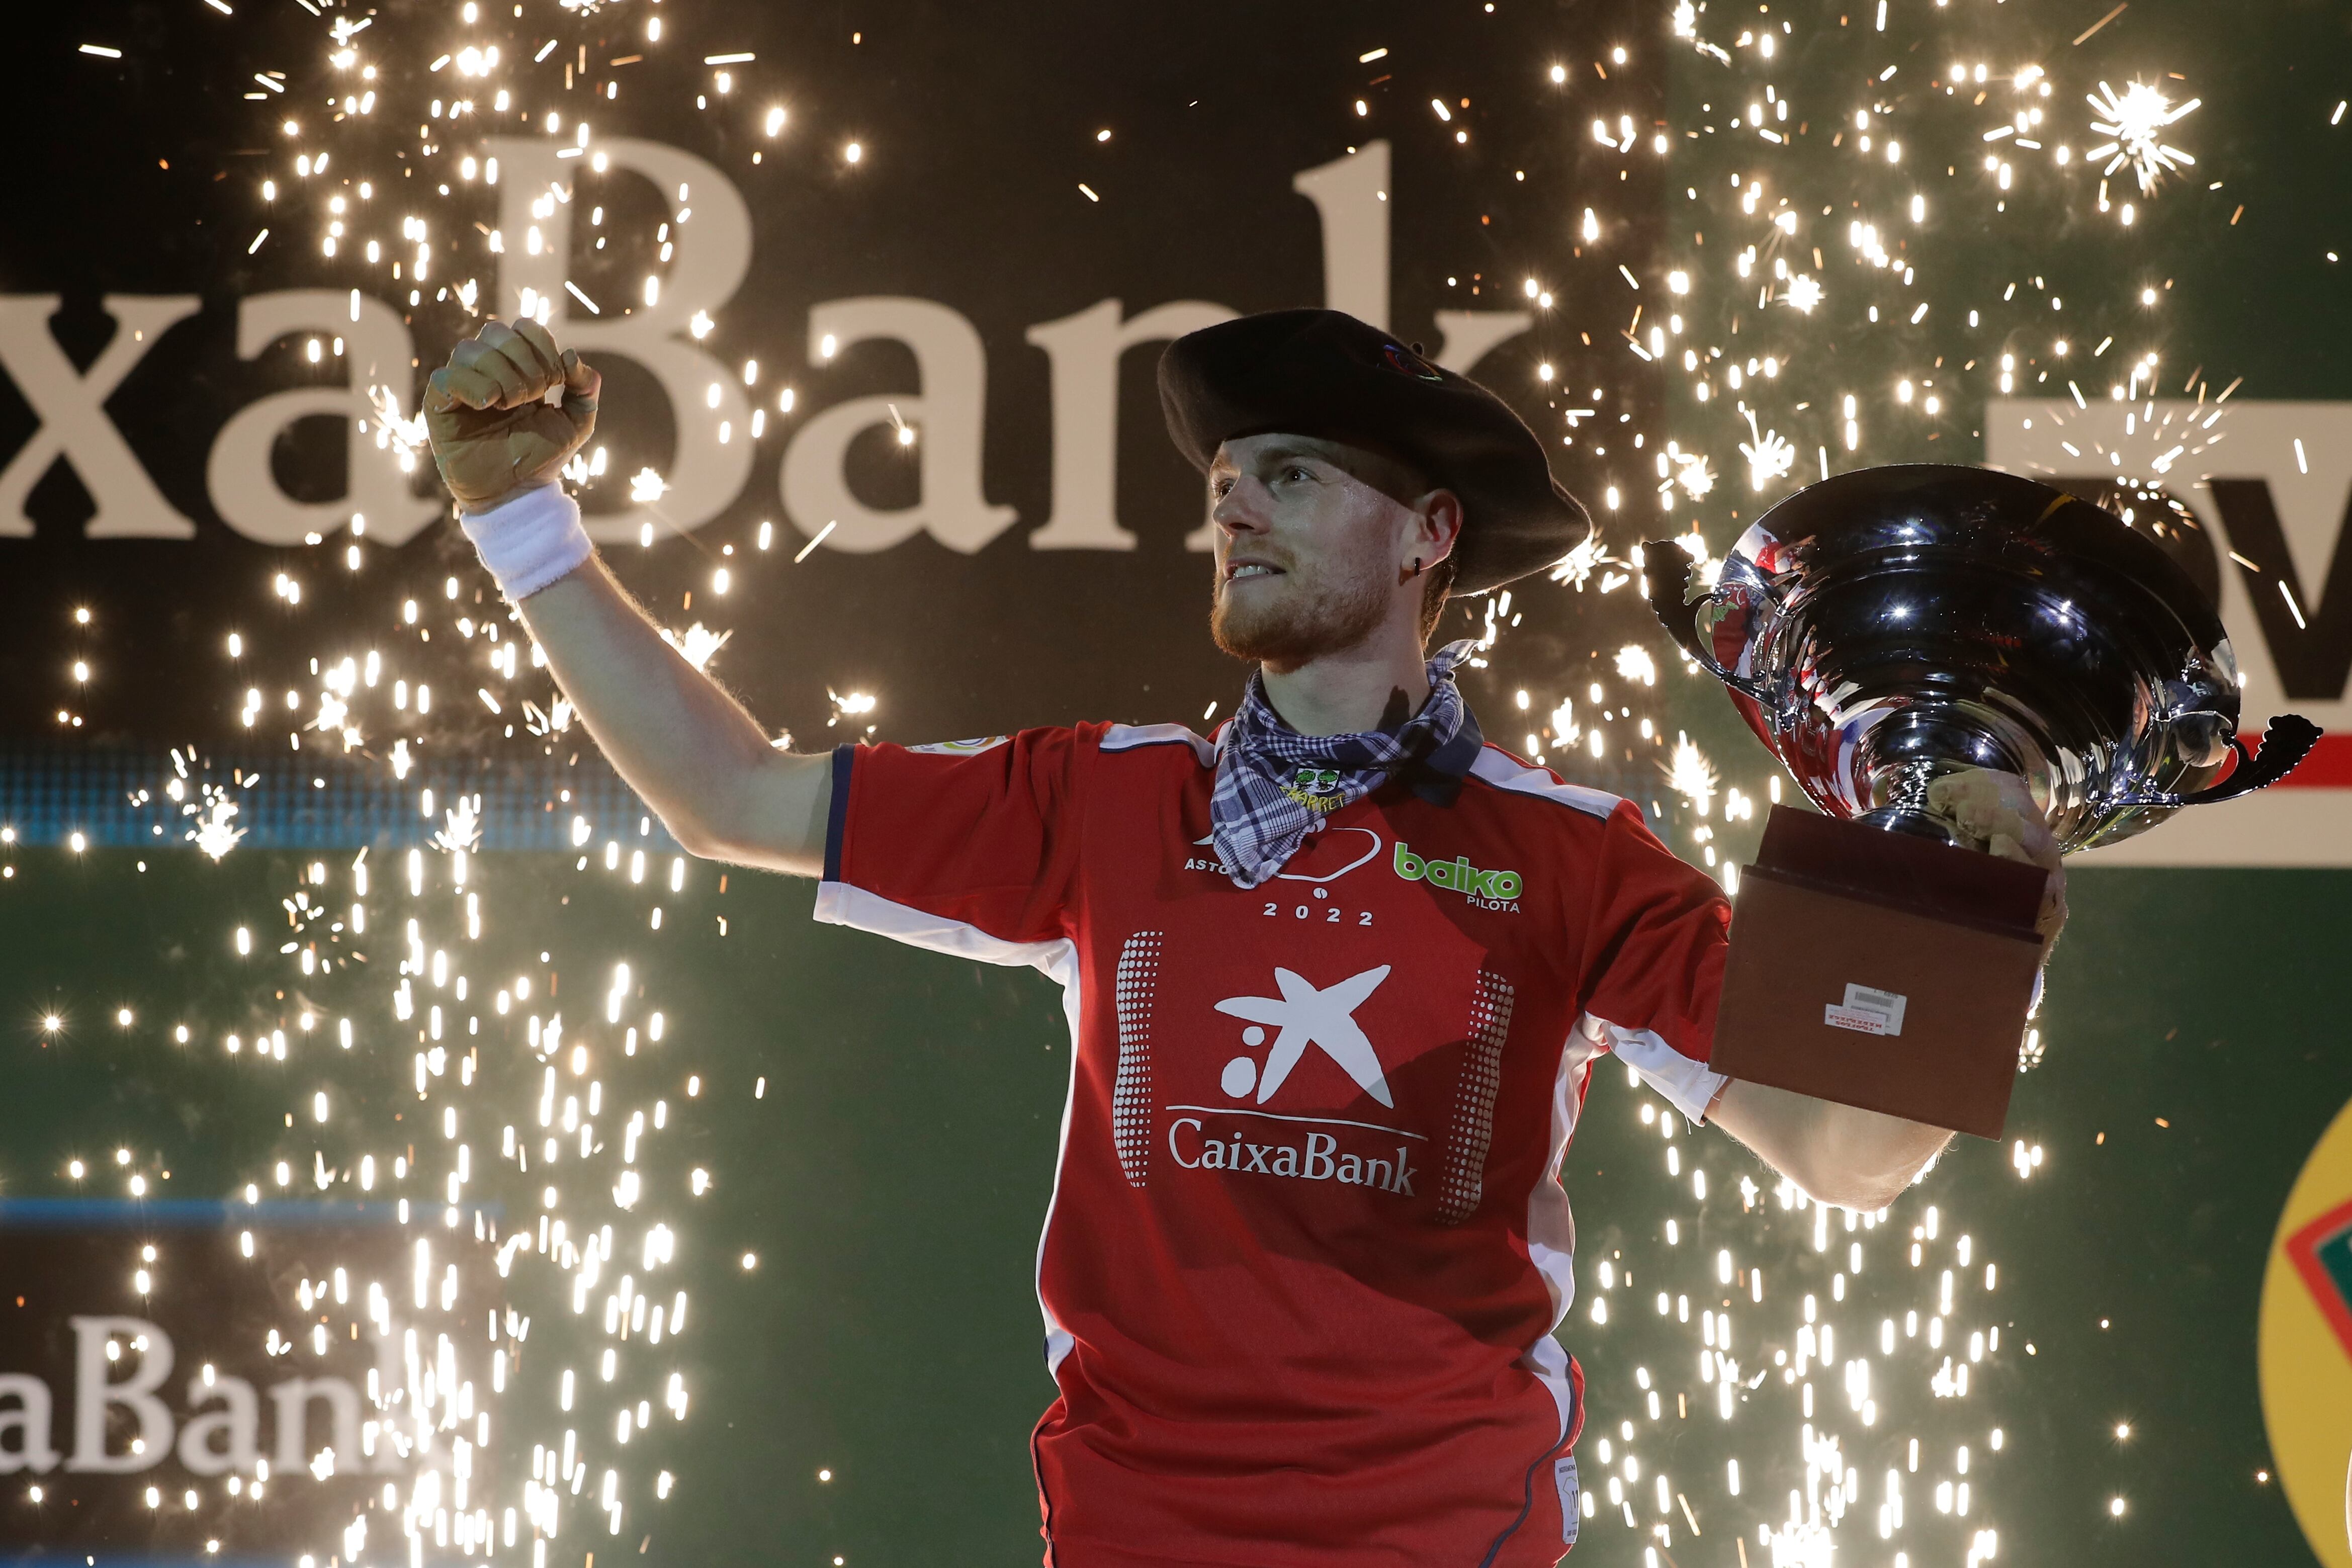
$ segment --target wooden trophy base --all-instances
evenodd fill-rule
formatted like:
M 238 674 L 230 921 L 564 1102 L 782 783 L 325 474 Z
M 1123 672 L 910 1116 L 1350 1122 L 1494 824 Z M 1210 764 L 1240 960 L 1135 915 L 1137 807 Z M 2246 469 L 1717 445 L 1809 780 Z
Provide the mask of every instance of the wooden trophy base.
M 1776 805 L 1769 818 L 1756 864 L 1741 870 L 1711 1067 L 1732 1077 L 1995 1140 L 2001 1135 L 2042 948 L 2033 928 L 2048 876 L 2041 868 Z

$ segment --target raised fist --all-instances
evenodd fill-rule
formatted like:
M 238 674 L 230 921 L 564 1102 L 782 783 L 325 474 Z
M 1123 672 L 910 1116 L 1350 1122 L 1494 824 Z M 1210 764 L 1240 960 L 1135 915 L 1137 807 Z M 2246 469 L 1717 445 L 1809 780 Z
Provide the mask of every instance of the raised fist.
M 476 335 L 457 344 L 447 365 L 432 373 L 422 405 L 431 446 L 443 479 L 463 510 L 480 510 L 524 487 L 551 479 L 593 431 L 601 377 L 572 351 L 560 350 L 547 330 L 529 319 L 509 325 L 489 319 Z

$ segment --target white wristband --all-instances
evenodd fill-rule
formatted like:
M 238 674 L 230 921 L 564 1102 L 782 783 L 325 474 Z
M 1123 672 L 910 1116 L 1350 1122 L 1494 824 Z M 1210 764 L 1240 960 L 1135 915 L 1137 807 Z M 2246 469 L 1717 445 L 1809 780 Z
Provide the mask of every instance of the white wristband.
M 459 511 L 460 524 L 505 597 L 516 602 L 550 585 L 579 566 L 593 553 L 593 547 L 582 524 L 580 508 L 558 483 L 552 481 L 527 489 L 483 511 Z

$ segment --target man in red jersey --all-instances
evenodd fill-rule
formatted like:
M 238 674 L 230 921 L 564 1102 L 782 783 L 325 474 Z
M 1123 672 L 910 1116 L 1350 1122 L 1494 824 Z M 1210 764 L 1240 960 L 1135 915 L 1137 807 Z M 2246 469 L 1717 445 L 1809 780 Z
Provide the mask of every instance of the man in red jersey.
M 597 560 L 555 476 L 593 426 L 598 377 L 533 323 L 488 324 L 434 375 L 425 405 L 436 453 L 473 540 L 604 752 L 690 852 L 820 879 L 816 917 L 982 961 L 1035 966 L 1065 988 L 1074 1069 L 1037 1273 L 1047 1361 L 1061 1392 L 1032 1441 L 1049 1564 L 1063 1568 L 1487 1568 L 1554 1563 L 1577 1536 L 1581 1373 L 1552 1336 L 1572 1294 L 1573 1220 L 1557 1175 L 1595 1058 L 1612 1051 L 1693 1121 L 1715 1121 L 1819 1200 L 1868 1209 L 1888 1204 L 1948 1140 L 1944 1131 L 1726 1078 L 1707 1067 L 1729 912 L 1714 882 L 1669 854 L 1630 805 L 1484 745 L 1452 678 L 1469 644 L 1423 650 L 1447 591 L 1485 591 L 1559 559 L 1590 526 L 1525 426 L 1493 395 L 1349 316 L 1302 310 L 1239 319 L 1171 344 L 1160 371 L 1171 436 L 1206 475 L 1214 541 L 1212 635 L 1255 668 L 1235 718 L 1207 740 L 1180 727 L 1089 724 L 932 746 L 854 745 L 823 757 L 780 754 L 747 712 L 670 648 Z M 1972 837 L 2057 870 L 2054 844 L 2004 782 L 1979 773 L 1941 782 L 1941 805 Z

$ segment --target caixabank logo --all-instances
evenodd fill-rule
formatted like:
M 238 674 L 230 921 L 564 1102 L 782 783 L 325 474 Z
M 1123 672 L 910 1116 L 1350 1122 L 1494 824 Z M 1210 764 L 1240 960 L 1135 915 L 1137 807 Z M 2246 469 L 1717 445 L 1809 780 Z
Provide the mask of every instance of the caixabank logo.
M 374 1202 L 0 1198 L 0 1276 L 9 1281 L 0 1321 L 0 1563 L 143 1568 L 214 1563 L 274 1568 L 341 1562 L 450 1563 L 488 1559 L 501 1531 L 485 1504 L 494 1478 L 489 1405 L 519 1349 L 514 1321 L 501 1316 L 488 1248 L 437 1208 L 410 1223 L 405 1205 Z
M 2289 1194 L 2273 1243 L 2260 1301 L 2258 1360 L 2262 1402 L 2268 1438 L 2284 1490 L 2315 1557 L 2328 1568 L 2352 1568 L 2352 1542 L 2347 1541 L 2346 1511 L 2347 1465 L 2352 1465 L 2352 1105 L 2346 1106 L 2318 1141 Z

